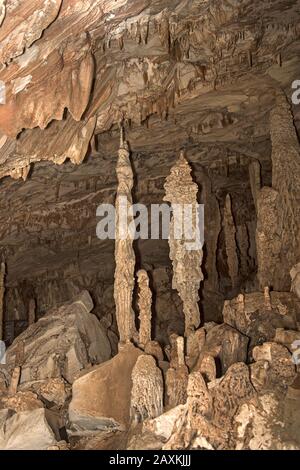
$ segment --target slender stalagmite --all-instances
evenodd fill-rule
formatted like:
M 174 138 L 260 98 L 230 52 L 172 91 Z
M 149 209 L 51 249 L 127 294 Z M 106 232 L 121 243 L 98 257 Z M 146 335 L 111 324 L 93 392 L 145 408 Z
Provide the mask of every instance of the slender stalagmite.
M 5 287 L 4 283 L 6 267 L 4 262 L 1 263 L 0 276 L 0 340 L 3 340 L 4 320 L 4 297 Z
M 182 151 L 176 164 L 172 167 L 170 175 L 166 178 L 165 188 L 166 194 L 164 199 L 172 204 L 173 214 L 170 229 L 169 243 L 170 249 L 170 256 L 173 266 L 173 280 L 172 284 L 173 288 L 177 290 L 183 303 L 183 308 L 185 319 L 185 336 L 189 336 L 200 324 L 200 314 L 198 305 L 200 284 L 203 279 L 203 275 L 201 268 L 203 254 L 200 233 L 197 198 L 198 188 L 197 184 L 193 182 L 191 175 L 191 169 Z M 196 243 L 190 244 L 191 239 Z
M 151 311 L 152 303 L 152 293 L 149 287 L 149 280 L 147 272 L 144 270 L 140 270 L 137 274 L 138 283 L 139 289 L 139 297 L 138 301 L 140 326 L 139 331 L 139 345 L 144 348 L 151 339 L 151 319 L 152 315 Z
M 120 345 L 131 341 L 136 338 L 135 318 L 132 306 L 132 300 L 134 284 L 135 254 L 133 248 L 133 237 L 130 233 L 129 226 L 133 226 L 133 218 L 128 210 L 132 203 L 133 173 L 129 156 L 130 156 L 128 144 L 124 139 L 123 130 L 121 127 L 121 139 L 116 170 L 118 182 L 117 194 L 115 203 L 116 213 L 115 254 L 116 267 L 115 271 L 114 296 L 116 307 L 116 316 L 120 339 Z
M 229 194 L 227 194 L 225 202 L 224 213 L 224 220 L 225 242 L 226 250 L 228 267 L 232 285 L 233 288 L 236 287 L 238 278 L 238 271 L 239 265 L 237 253 L 236 236 L 236 229 L 233 217 L 232 210 L 231 198 Z

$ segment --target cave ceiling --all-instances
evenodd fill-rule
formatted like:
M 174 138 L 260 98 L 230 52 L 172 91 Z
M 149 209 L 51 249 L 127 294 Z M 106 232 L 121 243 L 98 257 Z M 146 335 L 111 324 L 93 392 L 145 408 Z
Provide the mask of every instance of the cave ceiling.
M 0 56 L 0 80 L 5 83 L 6 103 L 0 106 L 0 177 L 9 175 L 26 179 L 30 164 L 43 160 L 61 164 L 67 159 L 80 164 L 88 153 L 91 139 L 98 135 L 100 144 L 104 134 L 114 129 L 122 118 L 130 130 L 131 145 L 135 151 L 176 150 L 192 142 L 235 142 L 248 147 L 255 146 L 256 140 L 268 136 L 268 114 L 274 103 L 274 91 L 280 86 L 290 94 L 292 80 L 299 78 L 300 28 L 300 9 L 298 0 L 265 2 L 249 0 L 155 0 L 8 0 L 1 1 Z M 295 121 L 300 118 L 296 109 Z

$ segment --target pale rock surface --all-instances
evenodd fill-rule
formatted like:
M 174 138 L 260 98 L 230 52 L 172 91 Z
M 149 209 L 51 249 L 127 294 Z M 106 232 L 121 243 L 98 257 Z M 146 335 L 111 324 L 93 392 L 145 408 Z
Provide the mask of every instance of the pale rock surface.
M 133 345 L 129 344 L 124 346 L 120 352 L 112 359 L 91 369 L 86 371 L 84 374 L 74 381 L 72 391 L 72 400 L 69 407 L 69 418 L 72 431 L 90 430 L 125 429 L 129 423 L 129 415 L 132 384 L 131 375 L 136 362 L 142 351 L 136 348 Z
M 62 377 L 72 384 L 76 374 L 90 364 L 100 363 L 109 359 L 111 355 L 110 343 L 105 332 L 96 317 L 90 313 L 93 307 L 92 299 L 86 290 L 75 300 L 57 309 L 51 311 L 21 334 L 7 351 L 7 366 L 13 369 L 16 361 L 22 364 L 20 384 L 36 380 L 43 380 Z M 22 352 L 20 357 L 20 346 L 22 346 Z

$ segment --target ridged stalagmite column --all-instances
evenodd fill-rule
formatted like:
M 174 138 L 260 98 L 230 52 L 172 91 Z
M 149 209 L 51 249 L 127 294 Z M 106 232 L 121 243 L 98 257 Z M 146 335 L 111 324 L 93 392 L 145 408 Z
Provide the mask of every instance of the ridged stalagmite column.
M 170 251 L 170 256 L 173 266 L 173 280 L 172 284 L 173 288 L 177 290 L 183 303 L 183 308 L 185 319 L 185 336 L 190 336 L 188 335 L 200 326 L 200 314 L 198 305 L 200 284 L 203 279 L 203 274 L 201 270 L 202 259 L 203 257 L 202 245 L 189 249 L 189 242 L 185 231 L 186 223 L 182 223 L 183 231 L 181 239 L 174 235 L 179 223 L 175 221 L 177 213 L 178 218 L 183 214 L 184 206 L 192 215 L 191 220 L 193 236 L 200 236 L 199 227 L 197 198 L 198 188 L 197 184 L 193 182 L 191 175 L 191 169 L 182 151 L 176 164 L 172 167 L 170 175 L 167 177 L 165 185 L 166 195 L 163 199 L 171 203 L 174 213 L 171 222 L 169 241 Z
M 5 287 L 4 283 L 6 267 L 4 262 L 1 263 L 0 276 L 0 340 L 3 340 L 4 322 L 4 297 Z
M 151 323 L 152 313 L 151 309 L 152 305 L 152 294 L 151 290 L 149 286 L 149 280 L 147 272 L 144 270 L 139 270 L 137 274 L 138 285 L 139 289 L 139 298 L 138 300 L 140 325 L 139 330 L 139 345 L 144 348 L 151 339 Z
M 116 212 L 115 254 L 116 270 L 115 268 L 114 296 L 116 308 L 116 316 L 120 339 L 121 344 L 132 341 L 137 336 L 135 325 L 135 316 L 132 307 L 132 300 L 134 285 L 135 254 L 133 248 L 133 238 L 129 232 L 129 226 L 133 221 L 133 217 L 128 213 L 128 209 L 132 204 L 133 173 L 129 156 L 130 156 L 128 144 L 124 139 L 122 128 L 121 131 L 121 140 L 117 165 L 116 170 L 118 182 L 117 195 L 115 204 Z

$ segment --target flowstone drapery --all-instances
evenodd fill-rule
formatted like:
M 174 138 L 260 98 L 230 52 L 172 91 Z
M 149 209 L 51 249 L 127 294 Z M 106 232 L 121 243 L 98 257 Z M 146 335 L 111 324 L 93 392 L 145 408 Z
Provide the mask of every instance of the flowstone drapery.
M 129 232 L 129 227 L 133 221 L 133 217 L 128 213 L 128 209 L 132 204 L 133 173 L 129 156 L 130 156 L 128 144 L 124 139 L 123 131 L 121 128 L 121 139 L 118 160 L 116 169 L 118 184 L 116 200 L 115 205 L 116 211 L 115 254 L 116 266 L 114 278 L 114 296 L 116 307 L 116 316 L 120 339 L 120 344 L 132 341 L 136 336 L 135 319 L 134 312 L 132 308 L 132 300 L 134 284 L 135 254 L 133 248 L 133 238 Z M 120 217 L 120 213 L 125 211 L 126 218 Z
M 173 212 L 170 228 L 169 244 L 170 248 L 170 256 L 173 266 L 173 280 L 172 284 L 173 288 L 177 290 L 183 303 L 183 308 L 185 319 L 185 336 L 189 336 L 200 324 L 200 313 L 198 304 L 200 283 L 203 279 L 203 274 L 201 268 L 203 255 L 202 246 L 200 242 L 200 233 L 197 198 L 198 188 L 197 184 L 193 182 L 191 175 L 191 169 L 182 151 L 179 158 L 172 168 L 164 186 L 166 193 L 164 200 L 170 202 L 172 206 Z
M 139 297 L 138 301 L 140 325 L 139 330 L 139 344 L 143 349 L 151 340 L 151 319 L 152 315 L 151 311 L 152 303 L 152 293 L 149 287 L 149 280 L 147 272 L 144 270 L 139 270 L 137 274 L 138 285 L 139 289 Z
M 130 413 L 132 422 L 136 423 L 144 421 L 145 419 L 159 417 L 163 412 L 163 379 L 161 370 L 156 365 L 155 359 L 149 355 L 140 355 L 132 372 L 132 379 L 131 404 Z
M 4 299 L 5 285 L 4 287 L 5 272 L 6 268 L 5 267 L 5 263 L 3 262 L 1 263 L 0 276 L 0 340 L 3 340 L 3 334 L 4 314 Z

